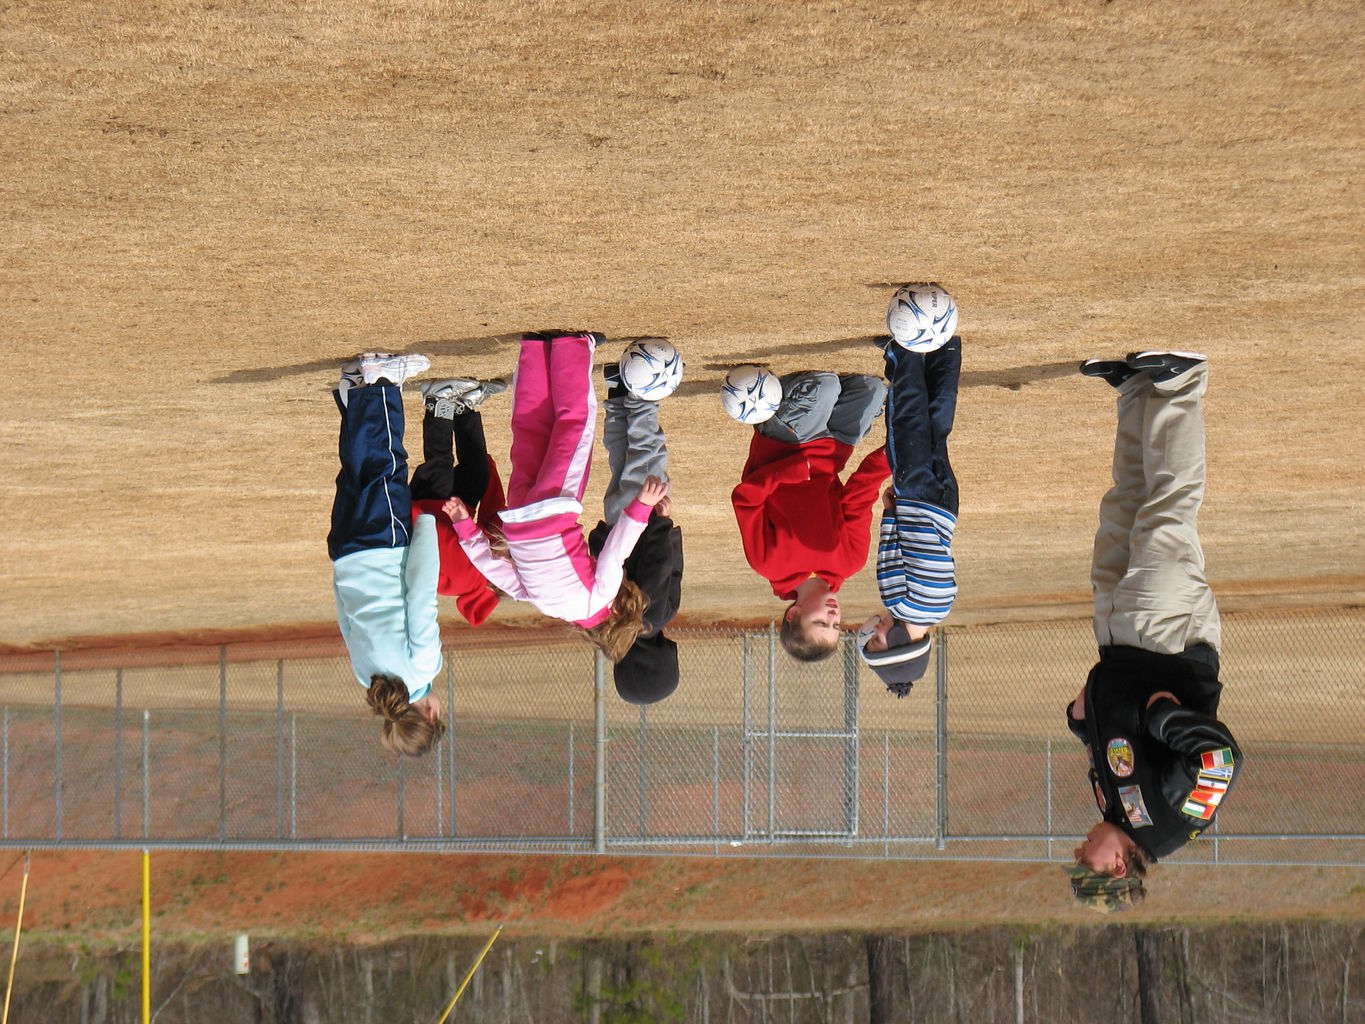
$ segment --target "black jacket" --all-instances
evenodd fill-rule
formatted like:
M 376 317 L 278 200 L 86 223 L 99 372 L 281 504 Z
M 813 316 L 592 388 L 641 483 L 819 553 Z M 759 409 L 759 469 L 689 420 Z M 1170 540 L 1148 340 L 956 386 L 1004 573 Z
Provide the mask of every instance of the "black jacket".
M 671 519 L 652 512 L 647 526 L 624 564 L 625 578 L 638 585 L 650 600 L 644 616 L 645 628 L 642 635 L 649 638 L 661 631 L 676 615 L 680 605 L 683 562 L 681 531 Z M 608 523 L 599 522 L 588 537 L 590 551 L 595 558 L 599 554 L 609 531 Z
M 1125 646 L 1101 647 L 1099 663 L 1090 671 L 1085 690 L 1085 719 L 1075 721 L 1068 704 L 1067 725 L 1087 746 L 1091 762 L 1090 777 L 1103 818 L 1119 826 L 1154 858 L 1171 853 L 1206 829 L 1240 773 L 1243 755 L 1227 727 L 1216 718 L 1221 688 L 1218 657 L 1211 647 L 1200 644 L 1178 655 L 1165 655 Z M 1180 704 L 1165 698 L 1146 708 L 1151 694 L 1172 691 Z

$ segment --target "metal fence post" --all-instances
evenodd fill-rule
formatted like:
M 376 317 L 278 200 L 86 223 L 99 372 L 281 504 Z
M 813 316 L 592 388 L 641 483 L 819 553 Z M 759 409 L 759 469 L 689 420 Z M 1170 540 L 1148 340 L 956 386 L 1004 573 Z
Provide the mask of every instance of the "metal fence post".
M 713 851 L 717 856 L 719 852 L 719 725 L 713 725 L 712 763 L 713 781 L 712 803 L 713 835 L 715 840 Z
M 647 770 L 646 766 L 647 746 L 646 711 L 645 706 L 641 705 L 640 709 L 639 734 L 639 750 L 637 776 L 639 834 L 642 841 L 646 836 L 647 796 Z
M 290 713 L 289 756 L 290 763 L 289 772 L 289 835 L 291 840 L 296 838 L 297 810 L 297 774 L 296 713 Z
M 9 745 L 8 741 L 9 725 L 9 709 L 6 705 L 3 710 L 3 837 L 9 839 Z
M 742 638 L 742 737 L 742 836 L 745 841 L 749 839 L 751 828 L 751 811 L 750 806 L 752 778 L 751 688 L 750 679 L 749 635 L 745 633 Z
M 61 716 L 61 680 L 60 651 L 54 651 L 54 819 L 55 839 L 62 840 L 62 739 Z
M 845 828 L 850 840 L 858 833 L 858 809 L 860 785 L 859 770 L 859 667 L 860 656 L 851 635 L 846 635 L 843 642 L 845 739 L 844 744 L 844 794 Z
M 277 664 L 277 713 L 276 720 L 277 742 L 276 758 L 277 792 L 277 838 L 283 838 L 284 766 L 283 719 L 284 701 L 284 678 L 283 659 L 278 659 Z
M 149 836 L 149 713 L 148 709 L 143 709 L 142 716 L 142 837 L 145 841 Z
M 454 710 L 453 663 L 447 659 L 446 668 L 447 707 L 446 713 L 449 724 L 446 736 L 446 750 L 449 782 L 449 812 L 448 819 L 449 836 L 454 837 L 457 831 L 456 822 L 455 725 L 456 721 Z
M 401 756 L 397 759 L 396 775 L 398 795 L 397 802 L 397 811 L 396 834 L 398 839 L 406 839 L 405 826 L 405 757 Z
M 121 838 L 122 757 L 123 745 L 121 712 L 123 696 L 123 671 L 120 667 L 116 672 L 115 735 L 116 742 L 115 755 L 115 788 L 114 801 L 115 839 Z
M 935 734 L 936 756 L 936 813 L 935 840 L 936 850 L 945 850 L 948 824 L 947 789 L 947 673 L 946 634 L 942 626 L 935 628 L 936 655 L 935 659 L 936 677 L 936 729 Z
M 218 786 L 219 792 L 218 827 L 218 836 L 220 841 L 225 840 L 226 830 L 226 705 L 227 701 L 226 686 L 226 647 L 220 643 L 219 674 L 219 682 L 220 694 L 218 724 L 219 744 Z
M 594 814 L 594 851 L 604 854 L 606 846 L 606 766 L 607 746 L 604 692 L 605 688 L 605 658 L 601 651 L 595 651 L 595 678 L 594 699 L 595 721 Z
M 1053 834 L 1052 817 L 1052 741 L 1050 737 L 1046 739 L 1046 755 L 1045 790 L 1046 804 L 1045 813 L 1047 840 L 1046 852 L 1048 863 L 1052 861 Z
M 575 831 L 575 762 L 574 739 L 574 721 L 568 721 L 568 834 L 571 839 Z
M 776 632 L 775 624 L 770 620 L 768 635 L 768 781 L 768 810 L 767 833 L 770 844 L 775 841 L 775 786 L 776 780 L 775 755 L 775 688 Z

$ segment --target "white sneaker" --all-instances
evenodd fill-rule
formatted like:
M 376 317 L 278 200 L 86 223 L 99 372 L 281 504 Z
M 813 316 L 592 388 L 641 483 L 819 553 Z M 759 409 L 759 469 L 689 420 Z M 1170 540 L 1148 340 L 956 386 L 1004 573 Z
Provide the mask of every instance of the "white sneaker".
M 361 376 L 365 385 L 370 385 L 383 378 L 400 387 L 407 379 L 428 369 L 431 363 L 427 356 L 419 354 L 394 354 L 378 352 L 369 352 L 361 355 L 359 360 Z

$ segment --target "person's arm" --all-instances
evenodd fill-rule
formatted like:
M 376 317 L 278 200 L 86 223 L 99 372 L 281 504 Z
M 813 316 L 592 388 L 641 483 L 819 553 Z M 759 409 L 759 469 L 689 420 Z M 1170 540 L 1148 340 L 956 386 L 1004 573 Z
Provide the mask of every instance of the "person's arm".
M 1231 733 L 1223 723 L 1203 713 L 1183 707 L 1173 698 L 1159 694 L 1146 711 L 1144 724 L 1147 732 L 1177 755 L 1162 773 L 1162 792 L 1174 807 L 1193 819 L 1208 823 L 1240 772 L 1243 760 L 1241 751 Z
M 872 510 L 880 494 L 882 485 L 890 474 L 884 445 L 867 455 L 846 482 L 843 489 L 844 519 L 853 529 L 862 524 L 864 530 L 870 529 Z
M 442 663 L 441 642 L 438 620 L 436 587 L 439 568 L 439 559 L 434 516 L 423 513 L 415 518 L 412 537 L 406 556 L 403 570 L 409 654 L 417 679 L 407 681 L 410 690 L 430 681 L 440 671 Z
M 461 546 L 475 568 L 497 587 L 516 600 L 529 600 L 529 596 L 524 588 L 513 564 L 508 560 L 500 557 L 491 550 L 487 537 L 472 520 L 465 518 L 455 522 L 454 527 Z
M 652 505 L 645 505 L 638 498 L 629 504 L 608 533 L 597 558 L 594 573 L 593 593 L 589 603 L 599 608 L 613 600 L 620 589 L 624 576 L 624 564 L 647 525 Z
M 1235 759 L 1240 761 L 1240 751 L 1230 732 L 1224 724 L 1211 716 L 1183 707 L 1171 697 L 1157 695 L 1157 699 L 1148 707 L 1145 726 L 1148 733 L 1169 748 L 1187 758 L 1199 760 L 1203 753 L 1227 748 Z

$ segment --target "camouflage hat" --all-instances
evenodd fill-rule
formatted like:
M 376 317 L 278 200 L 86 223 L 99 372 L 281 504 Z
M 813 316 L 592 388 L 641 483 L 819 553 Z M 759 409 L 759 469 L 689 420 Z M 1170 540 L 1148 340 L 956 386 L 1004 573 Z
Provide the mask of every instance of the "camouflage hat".
M 1141 903 L 1146 895 L 1143 880 L 1135 875 L 1116 877 L 1098 872 L 1083 864 L 1079 863 L 1063 868 L 1070 877 L 1073 895 L 1081 904 L 1094 911 L 1106 914 L 1127 909 Z

